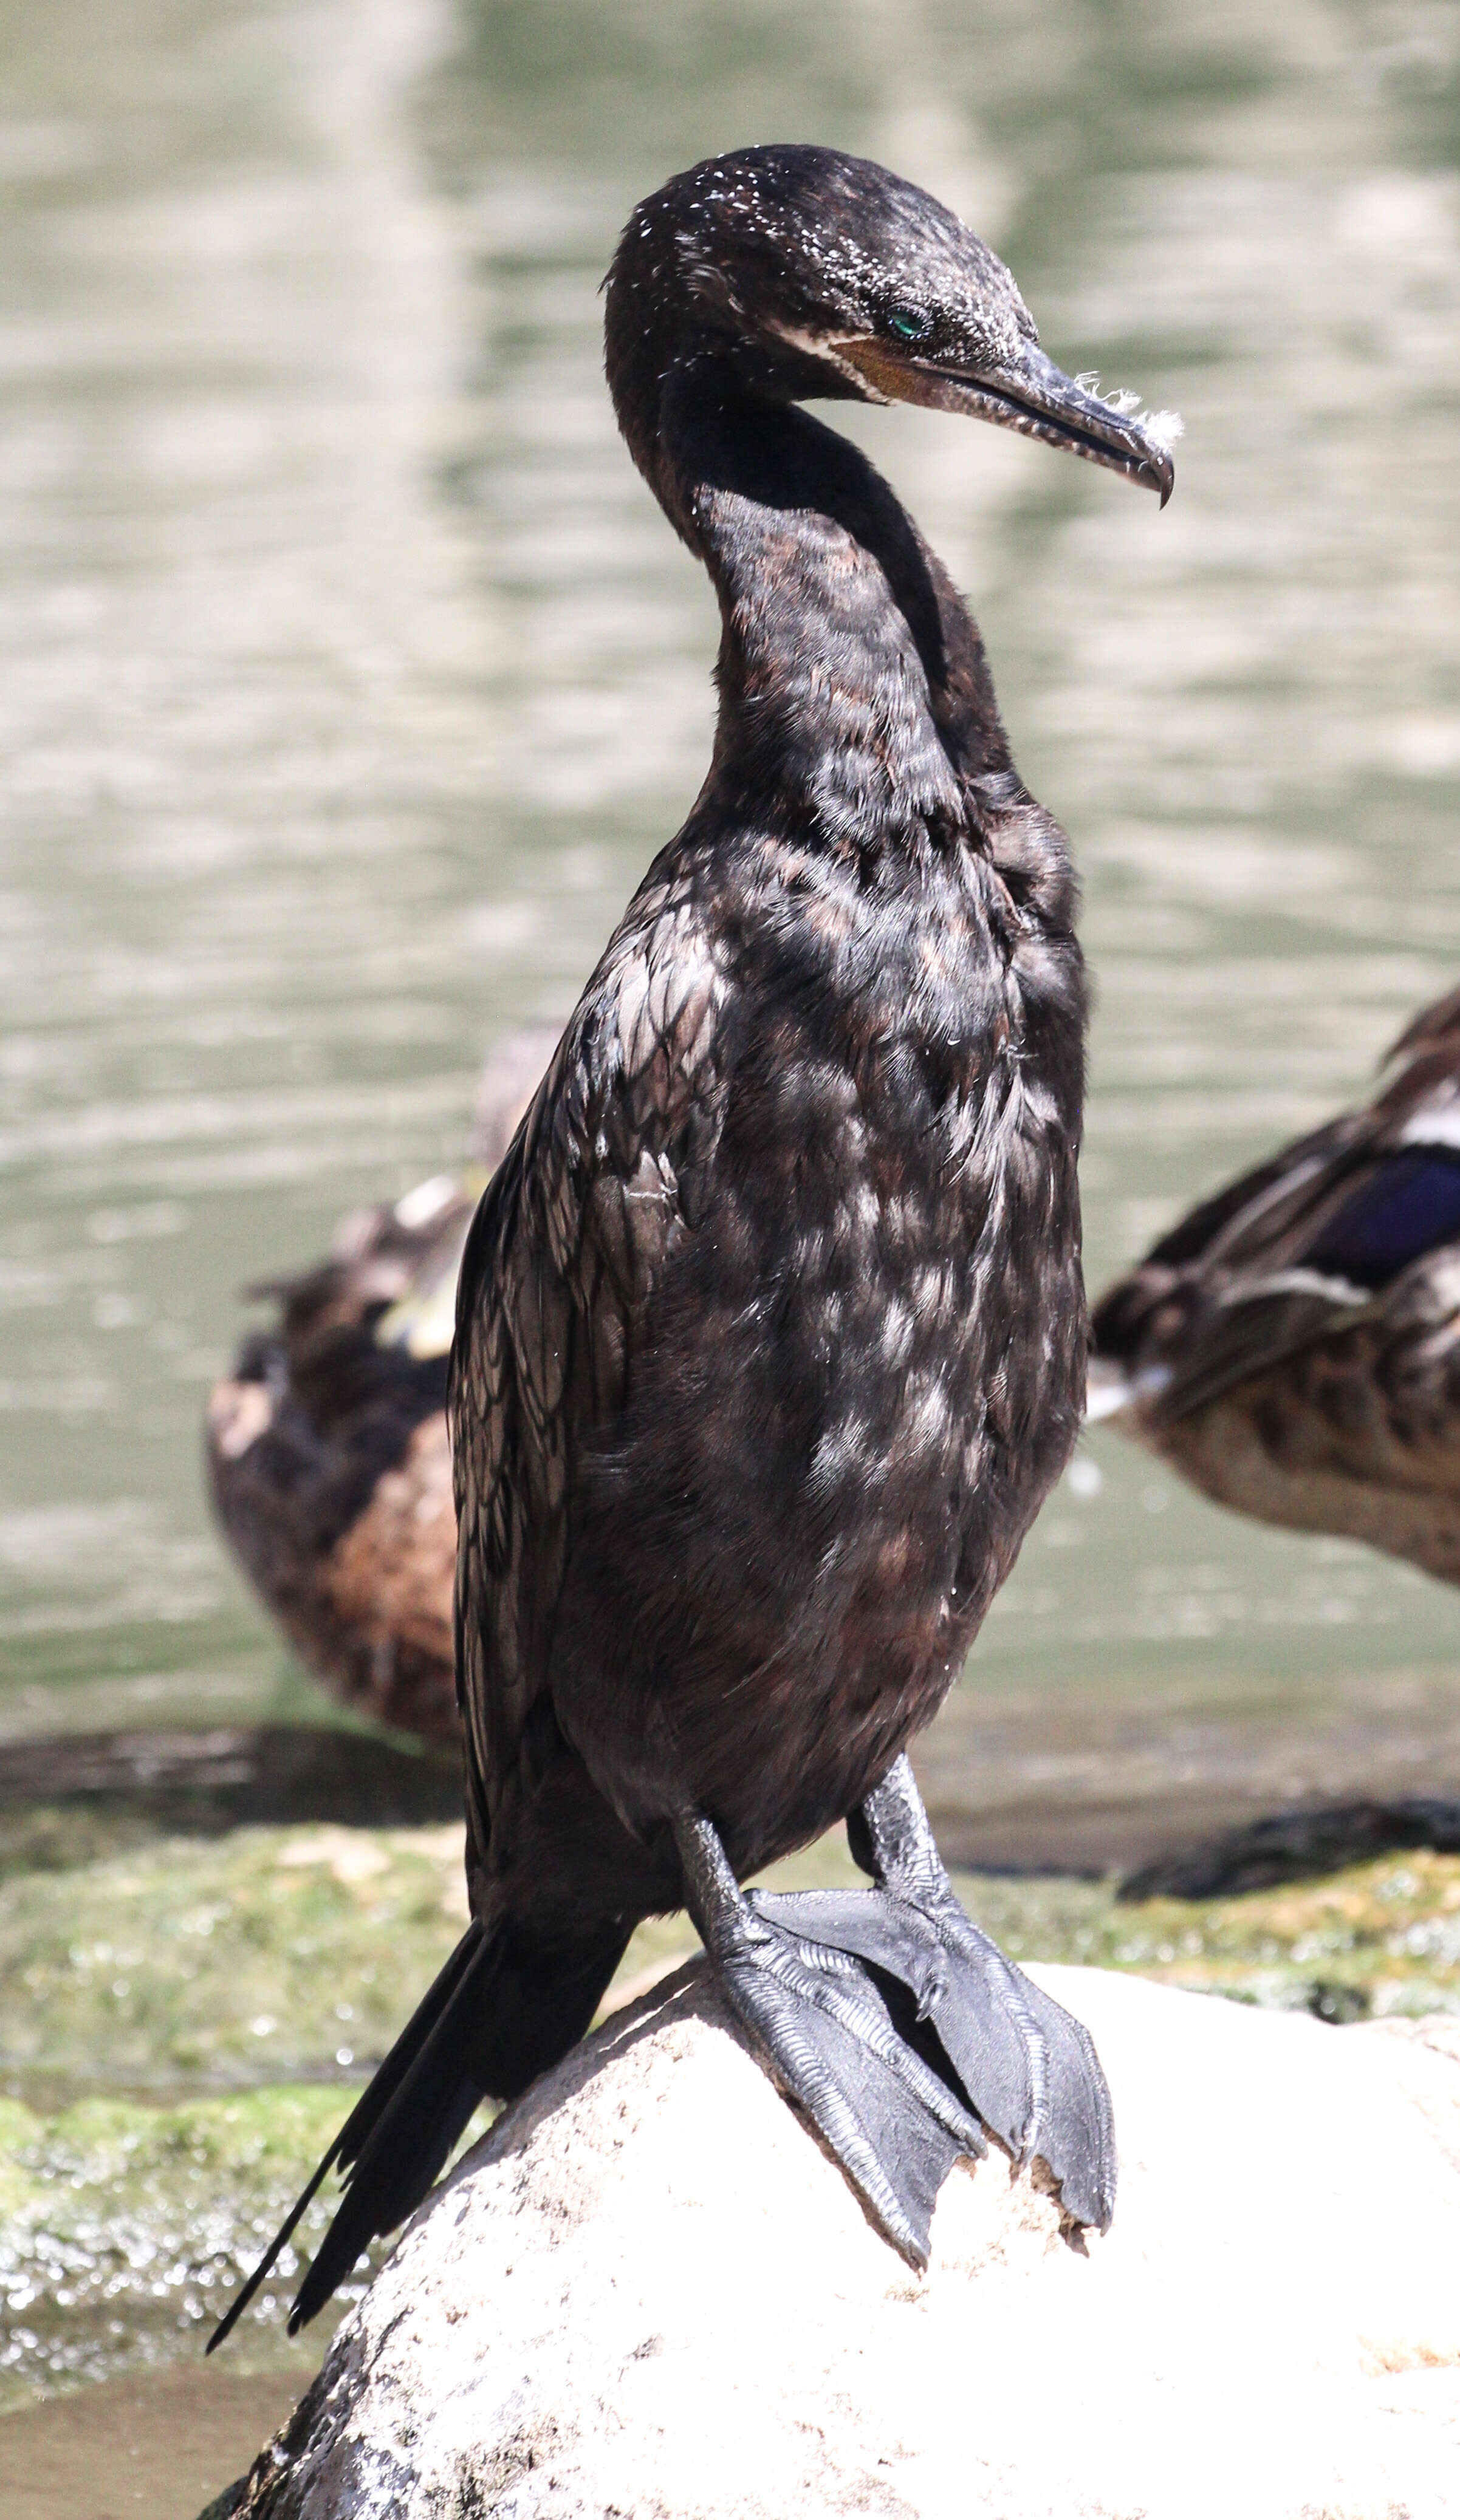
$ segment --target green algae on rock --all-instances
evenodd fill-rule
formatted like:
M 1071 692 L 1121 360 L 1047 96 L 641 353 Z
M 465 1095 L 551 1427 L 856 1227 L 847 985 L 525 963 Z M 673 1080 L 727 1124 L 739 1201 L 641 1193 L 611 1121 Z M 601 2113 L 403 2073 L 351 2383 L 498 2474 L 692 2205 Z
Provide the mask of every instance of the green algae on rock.
M 0 2100 L 0 2411 L 39 2394 L 201 2350 L 210 2327 L 337 2132 L 345 2095 L 336 2089 L 284 2087 L 163 2107 L 94 2096 L 47 2120 L 13 2100 Z M 317 2360 L 320 2339 L 298 2348 L 286 2344 L 280 2313 L 295 2272 L 329 2222 L 330 2203 L 321 2198 L 301 2225 L 298 2246 L 281 2261 L 278 2282 L 261 2300 L 252 2353 L 298 2362 L 301 2380 Z M 357 2295 L 369 2273 L 363 2268 L 347 2289 Z
M 48 2086 L 73 2102 L 55 2114 L 0 2099 L 0 2405 L 193 2351 L 337 2132 L 361 2074 L 384 2051 L 458 1935 L 464 1912 L 461 1829 L 244 1829 L 216 1839 L 149 1839 L 98 1827 L 68 1837 L 42 1815 L 0 1849 L 0 2065 L 30 2099 Z M 1333 2020 L 1460 2009 L 1460 1858 L 1408 1851 L 1312 1882 L 1218 1901 L 1118 1904 L 1112 1884 L 1054 1877 L 957 1876 L 964 1903 L 1015 1958 L 1089 1963 Z M 695 1947 L 686 1919 L 653 1921 L 634 1938 L 609 2001 L 624 2002 Z M 770 1875 L 773 1887 L 859 1881 L 840 1831 Z M 243 2344 L 248 2352 L 287 2354 L 281 2310 L 294 2268 L 287 2258 Z M 322 2197 L 298 2235 L 305 2256 L 331 2211 Z M 223 2094 L 178 2099 L 187 2085 L 224 2087 Z M 102 2084 L 157 2098 L 101 2096 Z
M 221 1838 L 82 1843 L 87 1860 L 63 1869 L 54 1830 L 37 1819 L 30 1838 L 39 1862 L 27 1869 L 18 1848 L 0 1884 L 0 2073 L 26 2097 L 38 2090 L 226 2088 L 352 2076 L 380 2058 L 454 1943 L 466 1915 L 460 1827 L 372 1830 L 326 1826 L 239 1830 Z M 1112 1885 L 1059 1877 L 957 1876 L 969 1911 L 1017 1958 L 1091 1962 L 1261 2003 L 1311 2008 L 1329 2017 L 1460 2008 L 1460 1858 L 1418 1851 L 1380 1859 L 1318 1881 L 1215 1901 L 1118 1904 Z M 686 1918 L 652 1922 L 633 1939 L 611 2000 L 620 2000 L 696 1946 Z M 859 1880 L 840 1831 L 767 1877 L 782 1887 Z
M 1118 1905 L 1109 1885 L 1047 1879 L 1019 1880 L 965 1876 L 959 1885 L 966 1904 L 1014 1958 L 1067 1960 L 1136 1972 L 1181 1987 L 1342 2022 L 1374 2014 L 1411 2016 L 1460 2009 L 1460 1857 L 1420 1850 L 1383 1858 L 1317 1880 L 1205 1903 L 1161 1899 Z
M 0 2075 L 22 2092 L 105 2086 L 142 2092 L 347 2077 L 380 2060 L 458 1938 L 467 1914 L 461 1825 L 369 1830 L 333 1824 L 242 1829 L 209 1838 L 139 1836 L 120 1819 L 37 1811 L 0 1826 Z M 698 1945 L 685 1916 L 651 1921 L 633 1940 L 610 2000 L 618 2001 Z M 841 1832 L 776 1870 L 781 1887 L 857 1879 Z
M 466 1914 L 459 1827 L 376 1831 L 327 1827 L 240 1830 L 223 1839 L 165 1838 L 108 1853 L 71 1870 L 14 1870 L 0 1885 L 0 2072 L 13 2082 L 103 2083 L 137 2090 L 339 2077 L 383 2054 L 457 1938 Z
M 1181 1987 L 1274 2008 L 1303 2010 L 1337 2024 L 1376 2015 L 1413 2016 L 1460 2009 L 1460 1857 L 1418 1850 L 1384 1857 L 1324 1878 L 1201 1903 L 1164 1898 L 1132 1905 L 1117 1900 L 1116 1884 L 1062 1876 L 952 1875 L 965 1907 L 1013 1959 L 1071 1963 L 1134 1972 Z M 848 1886 L 860 1881 L 840 1831 L 765 1877 L 772 1886 Z M 683 1918 L 647 1927 L 630 1947 L 616 1994 L 638 1992 L 654 1967 L 694 1948 Z

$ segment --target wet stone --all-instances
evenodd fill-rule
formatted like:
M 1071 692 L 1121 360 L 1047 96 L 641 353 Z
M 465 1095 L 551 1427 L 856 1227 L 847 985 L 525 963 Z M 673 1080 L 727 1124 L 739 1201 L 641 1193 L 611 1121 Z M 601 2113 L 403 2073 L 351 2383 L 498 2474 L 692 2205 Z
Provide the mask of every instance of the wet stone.
M 697 1964 L 597 2033 L 500 2120 L 420 2216 L 332 2342 L 317 2381 L 252 2469 L 239 2520 L 400 2520 L 403 2514 L 592 2520 L 612 2511 L 697 2520 L 809 2520 L 870 2511 L 908 2520 L 1437 2520 L 1451 2510 L 1460 2390 L 1460 2025 L 1385 2023 L 1342 2031 L 1098 1970 L 1041 1969 L 1048 1990 L 1089 2024 L 1112 2082 L 1121 2189 L 1111 2232 L 1070 2246 L 1048 2186 L 999 2154 L 954 2167 L 938 2200 L 928 2275 L 915 2275 L 873 2230 L 845 2180 L 778 2094 Z

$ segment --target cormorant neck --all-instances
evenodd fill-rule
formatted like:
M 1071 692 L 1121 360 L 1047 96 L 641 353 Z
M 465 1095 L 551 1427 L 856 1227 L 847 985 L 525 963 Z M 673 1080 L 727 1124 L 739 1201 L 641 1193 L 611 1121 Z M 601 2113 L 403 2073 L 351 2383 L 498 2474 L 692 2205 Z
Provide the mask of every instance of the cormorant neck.
M 989 778 L 1001 789 L 1011 762 L 979 635 L 966 608 L 889 486 L 857 449 L 798 407 L 744 388 L 722 359 L 705 355 L 670 370 L 660 389 L 656 428 L 625 431 L 670 520 L 706 562 L 719 597 L 723 630 L 717 670 L 720 703 L 713 776 L 834 845 L 864 852 L 979 833 L 978 784 Z

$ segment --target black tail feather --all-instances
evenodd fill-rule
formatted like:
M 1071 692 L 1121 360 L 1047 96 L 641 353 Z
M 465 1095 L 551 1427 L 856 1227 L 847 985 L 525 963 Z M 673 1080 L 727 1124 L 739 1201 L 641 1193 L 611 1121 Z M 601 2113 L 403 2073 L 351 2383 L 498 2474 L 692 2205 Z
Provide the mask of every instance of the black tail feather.
M 457 2014 L 489 2000 L 498 1953 L 493 1944 L 481 1937 L 454 1986 L 451 1998 L 392 2081 L 392 2086 L 348 2153 L 340 2152 L 346 2182 L 337 2213 L 292 2305 L 288 2330 L 292 2335 L 316 2315 L 374 2240 L 405 2221 L 428 2192 L 487 2089 L 470 2066 L 471 2026 Z M 402 2041 L 387 2063 L 397 2058 Z
M 210 2336 L 205 2351 L 207 2356 L 224 2342 L 242 2315 L 253 2299 L 290 2240 L 296 2228 L 338 2157 L 338 2144 L 324 2156 L 262 2258 L 248 2278 Z
M 483 1938 L 475 1924 L 460 1942 L 373 2078 L 259 2262 L 214 2330 L 205 2349 L 208 2354 L 224 2342 L 281 2256 L 298 2223 L 329 2172 L 353 2162 L 409 2069 L 418 2050 L 452 2002 L 467 1966 Z
M 614 1924 L 581 1944 L 548 1950 L 525 1946 L 508 1925 L 488 1931 L 473 1923 L 360 2098 L 281 2228 L 208 2341 L 208 2353 L 223 2342 L 269 2273 L 330 2170 L 339 2167 L 346 2182 L 337 2214 L 294 2302 L 289 2324 L 292 2334 L 315 2316 L 370 2244 L 407 2219 L 425 2197 L 481 2098 L 513 2099 L 585 2032 L 626 1945 L 630 1927 Z

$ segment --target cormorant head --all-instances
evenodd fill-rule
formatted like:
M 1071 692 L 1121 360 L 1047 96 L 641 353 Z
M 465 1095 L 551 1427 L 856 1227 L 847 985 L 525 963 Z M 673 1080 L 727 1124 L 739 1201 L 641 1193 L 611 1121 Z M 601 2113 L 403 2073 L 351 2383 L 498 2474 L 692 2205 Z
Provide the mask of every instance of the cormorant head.
M 608 280 L 610 377 L 622 409 L 633 343 L 653 351 L 658 371 L 707 355 L 727 361 L 750 389 L 786 400 L 825 397 L 910 401 L 986 419 L 1106 466 L 1168 497 L 1174 474 L 1169 443 L 1180 430 L 1172 415 L 1140 416 L 1065 376 L 1045 354 L 1013 277 L 996 255 L 934 197 L 874 163 L 820 147 L 777 144 L 739 151 L 702 162 L 642 202 L 629 221 Z

